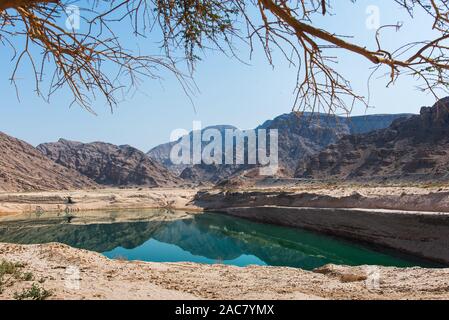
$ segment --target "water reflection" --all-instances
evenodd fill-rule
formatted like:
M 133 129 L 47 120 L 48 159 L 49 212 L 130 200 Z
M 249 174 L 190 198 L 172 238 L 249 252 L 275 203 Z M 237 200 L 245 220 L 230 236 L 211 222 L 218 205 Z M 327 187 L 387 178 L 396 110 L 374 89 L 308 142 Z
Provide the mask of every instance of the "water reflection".
M 296 267 L 310 269 L 330 263 L 354 265 L 369 264 L 400 266 L 424 265 L 407 258 L 399 258 L 390 254 L 380 253 L 358 245 L 301 230 L 261 224 L 213 213 L 194 215 L 183 212 L 166 212 L 154 211 L 94 213 L 78 213 L 69 216 L 63 215 L 59 216 L 45 214 L 37 216 L 30 215 L 19 219 L 0 220 L 0 242 L 7 242 L 27 244 L 59 242 L 75 247 L 100 252 L 109 257 L 122 257 L 132 260 L 157 261 L 164 262 L 189 261 L 204 263 L 223 263 L 243 266 L 251 264 Z

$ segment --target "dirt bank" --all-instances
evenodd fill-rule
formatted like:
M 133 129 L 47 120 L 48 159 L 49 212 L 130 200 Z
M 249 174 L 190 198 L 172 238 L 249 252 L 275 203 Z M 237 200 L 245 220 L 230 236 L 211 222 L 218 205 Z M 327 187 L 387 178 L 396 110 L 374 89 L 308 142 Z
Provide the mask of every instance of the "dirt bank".
M 38 210 L 49 211 L 63 211 L 67 208 L 74 211 L 121 209 L 160 208 L 165 208 L 194 211 L 200 211 L 204 209 L 216 209 L 234 207 L 245 207 L 271 205 L 293 207 L 340 208 L 386 209 L 397 210 L 443 212 L 449 212 L 449 187 L 375 187 L 353 186 L 325 186 L 319 185 L 305 185 L 293 188 L 271 188 L 255 190 L 245 189 L 234 191 L 224 191 L 216 189 L 201 191 L 197 189 L 169 188 L 144 188 L 122 189 L 116 188 L 89 190 L 13 193 L 0 192 L 0 214 L 30 212 Z M 73 203 L 69 203 L 69 197 Z
M 300 188 L 260 189 L 240 189 L 228 191 L 218 189 L 199 192 L 195 198 L 195 204 L 206 209 L 216 209 L 234 207 L 277 206 L 292 207 L 337 208 L 389 209 L 391 210 L 414 211 L 449 212 L 449 187 L 383 187 L 341 186 L 305 185 Z
M 205 265 L 189 263 L 152 263 L 111 260 L 97 253 L 72 248 L 61 244 L 27 245 L 0 244 L 0 259 L 12 262 L 20 262 L 22 274 L 31 273 L 33 278 L 11 280 L 0 295 L 0 299 L 12 299 L 15 293 L 22 293 L 33 284 L 52 293 L 49 299 L 324 299 L 449 299 L 449 269 L 427 269 L 415 268 L 405 269 L 378 267 L 366 267 L 326 266 L 315 272 L 310 272 L 294 268 L 262 267 L 251 266 L 244 268 L 221 265 Z
M 196 196 L 195 204 L 209 210 L 214 210 L 261 222 L 303 228 L 346 238 L 352 240 L 387 247 L 423 258 L 429 259 L 449 265 L 449 191 L 442 189 L 377 187 L 373 188 L 318 189 L 306 191 L 275 191 L 271 190 L 247 191 L 216 191 L 201 192 Z
M 386 247 L 418 257 L 449 265 L 449 214 L 442 214 L 369 209 L 304 208 L 299 208 L 268 206 L 262 207 L 234 208 L 221 209 L 231 215 L 256 221 L 292 227 L 297 227 L 337 236 L 351 240 Z
M 197 189 L 167 188 L 146 188 L 124 189 L 113 188 L 109 189 L 87 190 L 43 192 L 15 193 L 0 193 L 0 214 L 6 214 L 41 211 L 60 212 L 68 210 L 72 212 L 95 210 L 126 209 L 160 208 L 186 210 L 193 211 L 200 211 L 202 209 L 190 203 L 197 192 Z

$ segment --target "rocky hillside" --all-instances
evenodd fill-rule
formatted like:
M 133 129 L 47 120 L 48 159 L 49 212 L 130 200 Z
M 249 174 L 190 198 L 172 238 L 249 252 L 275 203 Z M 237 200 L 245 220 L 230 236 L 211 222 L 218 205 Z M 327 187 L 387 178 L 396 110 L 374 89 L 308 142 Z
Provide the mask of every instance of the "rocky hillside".
M 279 163 L 288 175 L 293 175 L 298 164 L 304 158 L 317 153 L 329 145 L 336 142 L 346 135 L 363 133 L 388 127 L 395 119 L 410 116 L 407 114 L 373 115 L 350 117 L 340 117 L 324 114 L 294 113 L 285 114 L 264 123 L 258 128 L 267 129 L 279 129 Z
M 184 169 L 193 167 L 194 166 L 183 164 L 173 164 L 170 158 L 170 154 L 172 149 L 176 144 L 180 143 L 182 138 L 179 138 L 177 141 L 165 143 L 158 146 L 150 150 L 147 154 L 148 156 L 162 164 L 177 175 L 181 175 Z M 225 134 L 225 130 L 228 129 L 234 130 L 238 128 L 228 125 L 218 125 L 216 126 L 210 126 L 205 128 L 201 130 L 201 134 L 202 133 L 209 129 L 213 129 L 217 130 L 221 133 L 224 138 Z M 188 134 L 188 140 L 191 144 L 192 147 L 193 131 Z M 188 170 L 185 174 L 186 178 L 193 175 L 192 170 Z M 202 141 L 202 148 L 207 144 Z M 207 170 L 207 168 L 204 169 Z
M 25 191 L 58 190 L 90 188 L 98 187 L 96 183 L 90 179 L 80 174 L 76 171 L 62 166 L 45 157 L 35 148 L 29 144 L 0 132 L 0 148 L 2 151 L 0 155 L 0 191 L 12 191 L 10 192 Z
M 180 179 L 166 169 L 166 168 L 137 149 L 127 145 L 118 146 L 102 142 L 86 143 L 77 142 L 60 139 L 58 142 L 41 144 L 37 148 L 47 157 L 59 164 L 71 169 L 73 169 L 97 182 L 98 184 L 116 186 L 144 186 L 157 187 L 174 186 L 178 185 Z
M 329 145 L 337 141 L 347 134 L 363 133 L 387 127 L 397 118 L 410 116 L 406 114 L 390 115 L 373 115 L 354 117 L 340 117 L 329 115 L 291 112 L 291 113 L 282 115 L 272 120 L 267 121 L 255 129 L 277 129 L 279 133 L 279 162 L 281 170 L 281 175 L 293 176 L 298 163 L 304 158 L 320 151 Z M 215 183 L 249 169 L 255 166 L 249 165 L 209 165 L 205 164 L 176 166 L 171 164 L 169 157 L 172 146 L 178 142 L 161 145 L 151 150 L 148 154 L 179 174 L 185 179 L 193 181 L 206 181 Z M 236 129 L 231 126 L 217 126 L 220 132 L 224 132 L 225 128 Z
M 298 166 L 295 176 L 300 178 L 366 180 L 394 178 L 405 180 L 447 179 L 449 175 L 448 165 L 449 161 L 449 98 L 445 98 L 436 103 L 433 107 L 422 107 L 420 114 L 406 119 L 399 119 L 393 122 L 388 128 L 363 134 L 349 135 L 315 155 L 311 156 Z

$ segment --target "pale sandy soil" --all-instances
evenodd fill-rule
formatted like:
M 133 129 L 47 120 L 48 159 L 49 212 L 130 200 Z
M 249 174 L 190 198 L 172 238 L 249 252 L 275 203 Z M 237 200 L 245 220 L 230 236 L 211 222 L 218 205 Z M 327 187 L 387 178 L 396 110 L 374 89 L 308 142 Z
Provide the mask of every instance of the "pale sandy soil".
M 59 212 L 68 208 L 73 212 L 92 210 L 126 209 L 161 208 L 175 209 L 191 211 L 201 211 L 202 209 L 199 204 L 194 204 L 192 201 L 199 189 L 169 188 L 135 188 L 131 189 L 105 188 L 107 189 L 60 191 L 15 193 L 11 192 L 0 192 L 0 214 L 5 214 L 27 212 L 34 212 L 38 210 Z M 416 198 L 416 202 L 420 203 L 424 209 L 435 204 L 435 196 L 439 201 L 443 200 L 442 209 L 447 205 L 449 212 L 449 186 L 424 186 L 420 187 L 400 186 L 391 187 L 338 185 L 306 184 L 285 188 L 261 188 L 233 190 L 239 192 L 291 192 L 297 195 L 306 194 L 312 194 L 331 197 L 337 199 L 346 206 L 357 205 L 361 208 L 372 208 L 373 204 L 381 204 L 382 197 L 397 197 L 392 200 L 396 210 L 403 206 L 406 211 L 411 198 Z M 363 197 L 363 202 L 355 202 L 349 198 L 355 195 Z M 67 196 L 70 196 L 75 203 L 67 206 Z M 323 201 L 323 207 L 327 207 L 328 201 Z M 212 193 L 221 191 L 217 189 L 211 191 Z
M 198 190 L 194 189 L 186 189 L 176 188 L 168 189 L 160 188 L 145 188 L 125 189 L 111 188 L 109 189 L 81 190 L 69 191 L 38 192 L 18 193 L 0 193 L 0 214 L 42 211 L 64 211 L 67 209 L 74 212 L 92 210 L 127 209 L 156 208 L 162 208 L 197 211 L 201 209 L 189 203 L 191 201 Z M 67 205 L 67 198 L 69 195 L 75 203 Z
M 337 197 L 343 197 L 352 195 L 356 192 L 361 195 L 369 197 L 369 196 L 396 195 L 406 194 L 425 195 L 430 193 L 443 192 L 449 192 L 449 185 L 438 184 L 432 185 L 428 184 L 414 185 L 408 184 L 386 185 L 384 186 L 378 185 L 342 183 L 334 184 L 316 182 L 318 183 L 298 183 L 294 185 L 285 185 L 261 186 L 253 186 L 231 189 L 229 190 L 232 191 L 259 192 L 257 191 L 278 192 L 311 193 Z
M 0 294 L 0 299 L 12 299 L 15 292 L 19 292 L 35 283 L 53 293 L 50 299 L 449 299 L 449 269 L 420 269 L 376 268 L 378 282 L 369 281 L 374 271 L 365 267 L 328 266 L 315 273 L 293 268 L 263 267 L 252 266 L 244 268 L 220 265 L 205 265 L 189 263 L 153 263 L 110 260 L 97 253 L 72 248 L 65 245 L 55 243 L 42 245 L 26 245 L 0 244 L 0 259 L 26 264 L 22 269 L 33 274 L 34 280 L 30 281 L 16 280 Z M 79 276 L 72 272 L 74 267 L 79 269 Z M 375 284 L 367 286 L 367 282 Z

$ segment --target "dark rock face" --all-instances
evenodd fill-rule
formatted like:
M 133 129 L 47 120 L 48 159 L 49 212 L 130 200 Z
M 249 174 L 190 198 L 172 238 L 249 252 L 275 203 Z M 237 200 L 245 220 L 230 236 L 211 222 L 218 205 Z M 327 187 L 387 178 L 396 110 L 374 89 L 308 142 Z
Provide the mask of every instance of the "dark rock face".
M 43 154 L 57 163 L 66 167 L 77 171 L 102 185 L 121 186 L 145 186 L 154 187 L 175 186 L 179 183 L 179 179 L 160 164 L 153 160 L 137 149 L 127 145 L 118 146 L 111 144 L 101 142 L 87 143 L 82 143 L 60 139 L 58 142 L 41 144 L 37 148 Z
M 73 170 L 60 165 L 43 156 L 38 150 L 29 144 L 0 132 L 0 191 L 29 191 L 60 190 L 89 188 L 99 187 L 95 182 Z
M 408 180 L 446 179 L 449 173 L 448 163 L 449 159 L 449 98 L 445 98 L 436 103 L 433 107 L 422 107 L 420 114 L 407 118 L 395 120 L 388 128 L 363 134 L 346 136 L 337 143 L 330 146 L 319 153 L 308 158 L 298 166 L 295 176 L 300 178 L 366 180 L 394 178 Z
M 279 136 L 278 146 L 279 150 L 279 162 L 281 175 L 293 176 L 298 163 L 304 158 L 317 153 L 329 145 L 337 141 L 347 134 L 362 133 L 387 127 L 396 119 L 410 116 L 406 114 L 392 115 L 372 115 L 356 117 L 339 117 L 331 115 L 292 112 L 292 113 L 282 115 L 272 120 L 267 121 L 255 129 L 277 129 Z M 237 165 L 212 165 L 208 164 L 186 165 L 172 165 L 169 157 L 171 149 L 175 143 L 164 144 L 154 148 L 148 154 L 180 175 L 184 179 L 197 182 L 211 182 L 216 183 L 255 167 L 249 164 Z M 216 128 L 221 132 L 229 128 L 236 129 L 230 126 L 211 127 Z
M 266 122 L 258 128 L 269 129 L 279 129 L 279 161 L 281 166 L 289 177 L 293 175 L 298 164 L 301 160 L 320 151 L 329 145 L 336 142 L 346 135 L 363 133 L 388 127 L 393 121 L 399 118 L 408 117 L 408 114 L 386 115 L 372 115 L 352 117 L 338 117 L 331 115 L 303 113 L 292 113 L 286 114 Z

